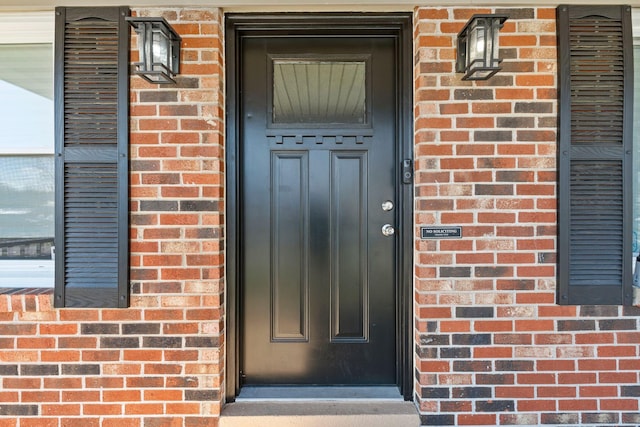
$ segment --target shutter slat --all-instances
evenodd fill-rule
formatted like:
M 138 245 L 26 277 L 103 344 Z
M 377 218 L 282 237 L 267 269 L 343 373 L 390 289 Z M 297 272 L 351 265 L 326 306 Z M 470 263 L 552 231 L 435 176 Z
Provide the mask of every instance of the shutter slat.
M 572 286 L 603 284 L 611 285 L 622 281 L 623 262 L 621 243 L 623 218 L 621 209 L 612 209 L 612 206 L 622 207 L 622 166 L 620 162 L 573 161 L 571 167 L 571 185 L 570 242 L 571 252 L 569 270 Z

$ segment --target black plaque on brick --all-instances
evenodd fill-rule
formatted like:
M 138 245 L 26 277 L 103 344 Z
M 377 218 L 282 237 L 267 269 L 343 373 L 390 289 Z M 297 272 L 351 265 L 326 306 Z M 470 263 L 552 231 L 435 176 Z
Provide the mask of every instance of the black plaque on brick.
M 458 239 L 462 237 L 462 227 L 458 226 L 449 226 L 447 227 L 421 227 L 421 239 Z

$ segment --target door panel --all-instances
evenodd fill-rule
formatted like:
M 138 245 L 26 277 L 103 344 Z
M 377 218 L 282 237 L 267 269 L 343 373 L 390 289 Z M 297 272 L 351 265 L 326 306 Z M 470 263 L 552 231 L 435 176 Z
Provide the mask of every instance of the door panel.
M 331 230 L 330 239 L 331 273 L 331 342 L 365 341 L 368 339 L 369 288 L 368 268 L 367 233 L 368 212 L 367 205 L 367 177 L 368 173 L 366 152 L 331 152 L 331 214 L 330 218 Z
M 271 177 L 272 181 L 271 216 L 271 244 L 272 252 L 271 303 L 272 342 L 281 341 L 308 341 L 308 302 L 309 288 L 308 273 L 309 233 L 308 157 L 306 152 L 283 152 L 273 151 L 272 157 Z M 298 248 L 292 252 L 289 248 Z
M 395 92 L 394 42 L 393 38 L 265 37 L 242 40 L 240 128 L 241 232 L 241 371 L 244 384 L 396 384 L 396 238 L 381 234 L 383 224 L 396 224 L 396 212 L 382 210 L 382 202 L 394 199 L 396 192 Z

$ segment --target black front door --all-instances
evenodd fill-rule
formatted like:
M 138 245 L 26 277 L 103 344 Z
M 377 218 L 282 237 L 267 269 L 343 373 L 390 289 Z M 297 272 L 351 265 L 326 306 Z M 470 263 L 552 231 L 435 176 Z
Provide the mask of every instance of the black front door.
M 240 302 L 241 376 L 243 385 L 281 384 L 352 385 L 397 384 L 396 297 L 396 247 L 394 231 L 397 216 L 396 81 L 395 40 L 383 37 L 306 37 L 247 37 L 241 46 L 240 70 Z

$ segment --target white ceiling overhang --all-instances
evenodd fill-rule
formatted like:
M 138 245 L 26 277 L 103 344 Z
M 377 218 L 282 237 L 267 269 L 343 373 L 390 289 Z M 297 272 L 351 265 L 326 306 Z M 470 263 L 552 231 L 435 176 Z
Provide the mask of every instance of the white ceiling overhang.
M 556 6 L 560 4 L 603 4 L 603 0 L 568 0 L 562 1 L 554 0 L 440 0 L 430 2 L 410 0 L 244 0 L 98 0 L 31 0 L 27 3 L 23 0 L 0 0 L 0 10 L 49 10 L 57 6 L 119 6 L 125 4 L 131 7 L 148 7 L 152 8 L 165 7 L 169 8 L 184 7 L 220 7 L 229 11 L 258 10 L 279 10 L 284 11 L 307 10 L 323 10 L 358 11 L 381 10 L 409 11 L 418 6 L 435 7 L 455 6 L 518 7 Z M 626 4 L 636 7 L 640 7 L 640 0 L 628 0 L 626 1 L 606 1 L 607 4 Z

